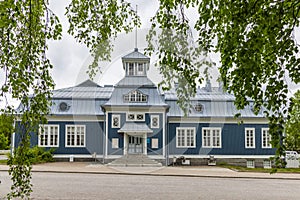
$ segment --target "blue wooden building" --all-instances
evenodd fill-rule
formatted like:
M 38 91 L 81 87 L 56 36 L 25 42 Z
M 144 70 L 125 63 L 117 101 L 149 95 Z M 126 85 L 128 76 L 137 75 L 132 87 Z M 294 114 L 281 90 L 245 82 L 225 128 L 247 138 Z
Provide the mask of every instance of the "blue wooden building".
M 126 76 L 114 86 L 101 86 L 89 80 L 73 87 L 54 90 L 52 100 L 53 104 L 50 109 L 50 113 L 48 117 L 48 124 L 42 124 L 39 134 L 32 133 L 32 145 L 56 148 L 55 158 L 90 158 L 94 157 L 108 161 L 132 154 L 143 154 L 153 159 L 163 160 L 169 163 L 174 159 L 182 156 L 192 164 L 205 164 L 213 158 L 220 162 L 252 166 L 257 165 L 268 167 L 270 163 L 269 157 L 275 154 L 275 149 L 271 147 L 267 120 L 262 113 L 255 115 L 252 109 L 251 104 L 242 110 L 237 110 L 234 105 L 234 95 L 223 92 L 222 87 L 214 88 L 208 81 L 204 88 L 198 88 L 196 96 L 191 99 L 192 108 L 187 118 L 176 102 L 177 98 L 175 91 L 162 92 L 147 76 L 151 59 L 136 49 L 131 53 L 122 57 L 123 68 Z M 18 145 L 19 137 L 16 132 L 13 139 L 14 147 Z M 233 116 L 240 111 L 242 124 Z M 20 104 L 19 111 L 23 108 Z

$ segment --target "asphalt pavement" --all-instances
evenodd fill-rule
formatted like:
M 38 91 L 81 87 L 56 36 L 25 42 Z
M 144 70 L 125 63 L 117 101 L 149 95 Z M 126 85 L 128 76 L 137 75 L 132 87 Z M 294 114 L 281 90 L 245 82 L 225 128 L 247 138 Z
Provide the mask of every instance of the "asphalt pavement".
M 265 179 L 281 179 L 300 180 L 300 174 L 294 173 L 275 173 L 275 174 L 256 172 L 240 172 L 221 167 L 215 166 L 181 166 L 171 167 L 173 166 L 165 167 L 167 166 L 161 167 L 112 167 L 98 163 L 76 162 L 55 162 L 51 163 L 40 164 L 34 165 L 32 171 L 35 172 L 60 173 L 76 173 L 99 174 L 109 174 L 132 175 L 137 175 L 160 176 L 175 176 L 198 177 L 204 177 L 227 178 L 242 178 Z M 6 171 L 10 168 L 6 165 L 0 165 L 0 171 Z

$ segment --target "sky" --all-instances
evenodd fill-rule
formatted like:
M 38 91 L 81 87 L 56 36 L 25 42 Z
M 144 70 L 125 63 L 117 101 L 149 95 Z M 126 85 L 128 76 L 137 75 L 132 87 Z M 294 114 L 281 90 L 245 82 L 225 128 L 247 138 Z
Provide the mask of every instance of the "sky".
M 61 41 L 48 41 L 49 47 L 47 55 L 54 67 L 51 73 L 55 83 L 56 84 L 55 89 L 57 89 L 74 86 L 88 79 L 89 78 L 86 72 L 89 64 L 91 63 L 92 59 L 87 48 L 82 44 L 77 43 L 75 39 L 67 33 L 68 25 L 68 21 L 65 15 L 64 16 L 66 6 L 69 4 L 70 0 L 49 0 L 50 7 L 55 14 L 57 14 L 63 26 L 63 36 Z M 111 58 L 111 62 L 107 63 L 100 62 L 99 65 L 102 73 L 97 74 L 93 81 L 101 85 L 114 85 L 121 79 L 124 77 L 125 73 L 122 66 L 121 57 L 133 51 L 135 44 L 135 32 L 127 34 L 119 34 L 114 43 L 115 47 Z M 129 0 L 133 7 L 138 4 L 138 15 L 141 17 L 142 25 L 138 30 L 138 45 L 139 51 L 143 52 L 143 50 L 146 46 L 145 38 L 150 26 L 150 18 L 154 15 L 158 8 L 158 0 Z M 155 68 L 154 63 L 156 59 L 155 57 L 151 57 L 150 65 L 150 69 L 147 76 L 155 83 L 160 83 L 161 77 L 157 69 Z M 195 22 L 197 18 L 197 10 L 189 10 L 187 16 L 191 23 Z M 217 86 L 216 80 L 218 76 L 218 71 L 216 67 L 210 70 L 213 78 L 212 82 L 212 86 Z M 300 85 L 289 83 L 290 95 L 300 88 Z M 219 65 L 220 58 L 218 54 L 211 55 L 211 59 Z M 0 74 L 0 80 L 3 80 L 3 75 Z M 300 33 L 297 36 L 300 42 Z M 0 106 L 2 106 L 3 102 L 0 102 Z

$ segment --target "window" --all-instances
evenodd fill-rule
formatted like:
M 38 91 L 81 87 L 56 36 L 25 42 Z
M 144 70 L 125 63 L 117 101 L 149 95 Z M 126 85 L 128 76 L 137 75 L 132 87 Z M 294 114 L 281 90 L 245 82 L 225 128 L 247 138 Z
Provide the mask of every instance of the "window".
M 111 121 L 112 125 L 112 128 L 120 128 L 120 115 L 112 115 L 112 123 Z
M 112 138 L 112 148 L 119 148 L 119 139 L 117 138 Z
M 139 91 L 135 90 L 136 91 L 133 91 L 125 95 L 124 96 L 124 102 L 147 102 L 147 95 L 145 95 Z
M 137 70 L 137 75 L 141 75 L 139 76 L 145 75 L 144 71 L 144 67 L 143 63 L 138 63 Z
M 159 115 L 151 115 L 151 128 L 159 128 Z
M 39 135 L 38 146 L 43 147 L 58 147 L 59 145 L 59 125 L 41 125 L 39 131 Z
M 66 147 L 85 147 L 85 125 L 66 125 Z
M 245 148 L 255 148 L 255 129 L 253 128 L 245 128 Z
M 262 128 L 262 148 L 272 148 L 272 146 L 270 142 L 271 140 L 271 135 L 269 133 L 269 128 Z
M 129 63 L 128 71 L 128 75 L 133 76 L 134 74 L 134 64 L 133 63 Z
M 127 121 L 145 121 L 145 114 L 143 113 L 127 113 Z
M 221 148 L 221 128 L 202 128 L 202 147 L 207 148 Z
M 185 128 L 177 127 L 176 130 L 176 147 L 179 148 L 192 148 L 196 147 L 196 143 L 195 128 Z
M 268 169 L 272 168 L 272 164 L 270 160 L 264 160 L 263 163 L 263 167 Z
M 253 160 L 247 160 L 246 164 L 247 168 L 255 168 L 255 161 Z
M 151 144 L 151 148 L 153 149 L 157 149 L 158 147 L 158 138 L 152 138 L 151 141 L 152 139 Z

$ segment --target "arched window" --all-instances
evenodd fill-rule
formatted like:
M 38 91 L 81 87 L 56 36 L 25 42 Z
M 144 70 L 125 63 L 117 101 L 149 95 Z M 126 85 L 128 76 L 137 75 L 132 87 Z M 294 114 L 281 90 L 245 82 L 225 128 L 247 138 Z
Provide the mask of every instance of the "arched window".
M 135 90 L 136 91 L 133 91 L 125 95 L 124 96 L 124 102 L 147 102 L 147 95 L 144 94 L 139 91 Z

